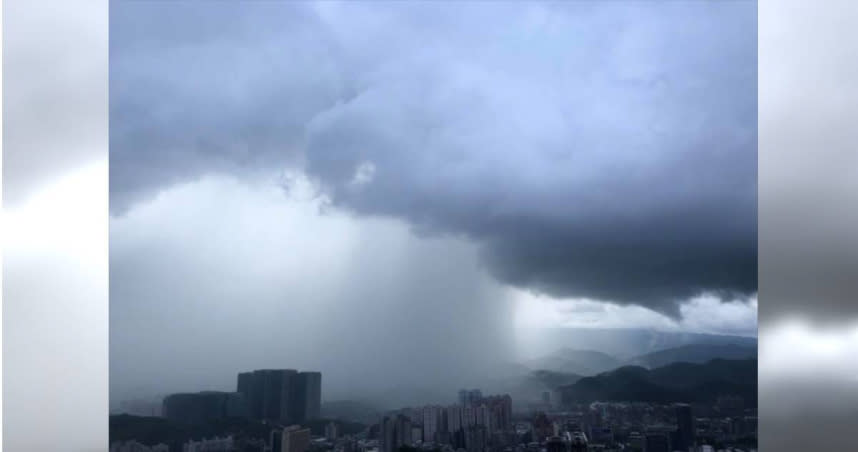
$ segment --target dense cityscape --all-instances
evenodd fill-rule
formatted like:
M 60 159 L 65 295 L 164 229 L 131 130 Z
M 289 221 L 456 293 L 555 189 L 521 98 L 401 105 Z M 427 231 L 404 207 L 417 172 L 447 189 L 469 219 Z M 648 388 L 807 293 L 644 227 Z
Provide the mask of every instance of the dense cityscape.
M 749 404 L 741 396 L 724 392 L 710 404 L 700 403 L 621 401 L 597 401 L 582 403 L 548 391 L 542 393 L 540 398 L 515 411 L 509 394 L 485 395 L 478 389 L 459 390 L 454 403 L 401 408 L 381 414 L 376 421 L 366 424 L 343 418 L 324 418 L 321 411 L 322 373 L 280 369 L 239 373 L 235 392 L 205 392 L 171 394 L 164 398 L 157 416 L 116 415 L 111 418 L 111 452 L 417 452 L 567 452 L 592 451 L 669 452 L 744 452 L 756 450 L 757 424 L 755 401 Z

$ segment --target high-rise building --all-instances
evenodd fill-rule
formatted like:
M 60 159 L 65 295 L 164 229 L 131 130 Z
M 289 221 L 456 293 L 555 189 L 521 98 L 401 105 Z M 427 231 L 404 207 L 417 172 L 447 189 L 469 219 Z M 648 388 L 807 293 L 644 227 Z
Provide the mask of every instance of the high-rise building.
M 557 436 L 550 436 L 546 440 L 545 448 L 546 452 L 568 452 L 567 444 L 561 437 Z
M 446 408 L 442 406 L 437 406 L 438 414 L 439 418 L 438 419 L 437 431 L 440 433 L 450 433 L 448 418 L 448 412 Z
M 339 429 L 337 423 L 333 422 L 329 422 L 325 427 L 325 439 L 332 441 L 337 439 L 339 435 L 338 434 Z
M 237 392 L 244 394 L 248 397 L 248 403 L 250 404 L 249 396 L 251 393 L 253 385 L 253 372 L 244 372 L 238 374 Z
M 282 452 L 283 445 L 282 441 L 283 433 L 283 429 L 274 429 L 270 434 L 270 438 L 269 443 L 271 452 Z
M 653 432 L 645 434 L 644 447 L 644 452 L 671 452 L 671 447 L 668 434 L 660 432 Z
M 263 397 L 262 414 L 261 419 L 270 420 L 277 420 L 285 422 L 294 422 L 295 416 L 290 410 L 291 389 L 295 386 L 295 377 L 297 373 L 295 370 L 287 369 L 283 370 L 264 370 L 259 372 L 263 374 Z
M 162 399 L 137 399 L 133 400 L 123 400 L 119 402 L 118 410 L 115 411 L 111 410 L 111 414 L 128 414 L 138 416 L 156 417 L 162 415 Z
M 587 452 L 589 449 L 587 436 L 583 432 L 579 431 L 574 431 L 576 432 L 572 432 L 571 437 L 569 448 L 569 452 Z
M 468 403 L 473 405 L 479 403 L 483 398 L 482 391 L 478 389 L 474 389 L 469 392 L 468 401 Z
M 392 452 L 396 449 L 395 440 L 395 417 L 390 417 L 386 416 L 379 422 L 379 442 L 380 452 Z
M 422 424 L 422 415 L 423 417 L 422 407 L 410 407 L 408 408 L 404 408 L 400 410 L 399 409 L 399 413 L 409 418 L 412 424 Z
M 407 445 L 409 446 L 413 444 L 413 432 L 411 420 L 404 416 L 398 416 L 396 421 L 395 438 L 397 446 L 396 449 L 403 445 Z
M 465 447 L 468 452 L 484 452 L 486 447 L 487 439 L 487 434 L 485 426 L 475 425 L 468 427 L 465 431 Z
M 628 449 L 633 452 L 643 452 L 645 446 L 644 437 L 641 433 L 637 432 L 632 432 L 627 436 Z
M 303 422 L 310 419 L 317 419 L 320 414 L 321 384 L 321 374 L 317 372 L 301 372 L 291 369 L 262 369 L 238 374 L 237 391 L 244 395 L 248 403 L 250 417 L 256 419 L 274 421 L 293 424 Z
M 590 431 L 591 431 L 590 435 L 594 443 L 600 443 L 609 444 L 613 443 L 615 439 L 613 429 L 609 426 L 597 426 L 591 428 Z
M 531 423 L 533 434 L 533 441 L 542 442 L 546 438 L 553 435 L 553 425 L 544 412 L 538 412 L 534 417 Z
M 685 451 L 694 446 L 695 440 L 695 432 L 694 421 L 691 406 L 687 404 L 675 404 L 675 411 L 677 420 L 676 441 L 673 449 Z
M 311 430 L 294 425 L 284 429 L 282 439 L 282 452 L 305 452 L 309 449 L 311 438 Z
M 506 431 L 512 428 L 512 401 L 510 395 L 497 395 L 482 398 L 482 402 L 488 409 L 486 425 L 489 427 L 491 432 L 500 431 Z
M 424 406 L 422 412 L 422 425 L 423 427 L 422 438 L 424 442 L 437 442 L 437 434 L 441 431 L 444 409 L 438 406 Z M 443 429 L 444 432 L 447 429 Z
M 262 388 L 261 375 L 253 372 L 245 372 L 238 374 L 237 391 L 246 397 L 248 409 L 248 417 L 256 419 L 261 418 L 262 408 L 262 403 L 264 392 Z
M 412 426 L 410 418 L 404 415 L 400 414 L 395 416 L 387 416 L 382 419 L 380 423 L 379 442 L 380 448 L 380 452 L 396 452 L 401 446 L 408 445 L 412 445 Z
M 290 369 L 264 369 L 239 374 L 237 388 L 238 392 L 242 393 L 248 401 L 250 417 L 254 419 L 287 422 L 292 422 L 292 416 L 290 412 L 293 388 L 297 371 Z
M 478 405 L 473 406 L 474 410 L 475 425 L 481 425 L 479 426 L 489 427 L 489 409 L 483 402 Z
M 447 428 L 450 433 L 455 433 L 461 429 L 463 425 L 462 420 L 462 406 L 458 405 L 451 405 L 447 407 L 446 412 Z
M 293 422 L 301 422 L 320 418 L 321 384 L 321 373 L 317 372 L 299 372 L 297 376 L 296 385 L 294 396 L 294 418 Z
M 481 400 L 482 400 L 483 396 L 481 390 L 477 389 L 474 389 L 470 391 L 469 400 L 470 398 L 471 403 L 475 403 Z
M 459 405 L 466 406 L 477 403 L 483 398 L 481 390 L 477 389 L 467 390 L 468 389 L 463 389 L 459 391 Z
M 247 417 L 247 407 L 245 397 L 241 394 L 224 392 L 206 391 L 197 393 L 184 393 L 168 395 L 163 401 L 163 416 L 172 421 L 190 424 L 197 424 L 215 420 L 237 417 Z
M 462 412 L 462 426 L 466 429 L 476 425 L 476 408 L 470 404 L 463 407 Z
M 743 426 L 744 430 L 743 433 L 746 434 L 751 433 L 755 435 L 758 433 L 758 420 L 757 416 L 744 416 L 743 419 Z
M 310 430 L 297 425 L 294 425 L 280 429 L 276 429 L 271 433 L 270 448 L 271 452 L 305 452 L 310 448 L 311 434 Z

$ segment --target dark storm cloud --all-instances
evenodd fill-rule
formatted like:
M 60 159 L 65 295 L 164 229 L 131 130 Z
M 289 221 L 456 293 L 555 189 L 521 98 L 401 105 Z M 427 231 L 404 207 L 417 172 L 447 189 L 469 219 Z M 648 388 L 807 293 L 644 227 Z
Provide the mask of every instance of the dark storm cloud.
M 562 297 L 587 297 L 676 313 L 676 302 L 705 291 L 744 294 L 756 292 L 756 6 L 752 2 L 696 3 L 616 3 L 451 5 L 423 4 L 181 4 L 120 4 L 112 10 L 111 91 L 111 201 L 115 214 L 166 186 L 211 172 L 240 173 L 299 166 L 323 188 L 335 206 L 360 214 L 400 217 L 423 233 L 465 235 L 479 244 L 490 270 L 499 280 Z
M 249 172 L 294 164 L 300 148 L 304 126 L 308 119 L 345 96 L 339 79 L 317 17 L 308 10 L 284 3 L 249 2 L 245 3 L 143 2 L 116 4 L 111 10 L 111 210 L 120 213 L 131 204 L 151 196 L 161 188 L 196 178 L 211 171 Z

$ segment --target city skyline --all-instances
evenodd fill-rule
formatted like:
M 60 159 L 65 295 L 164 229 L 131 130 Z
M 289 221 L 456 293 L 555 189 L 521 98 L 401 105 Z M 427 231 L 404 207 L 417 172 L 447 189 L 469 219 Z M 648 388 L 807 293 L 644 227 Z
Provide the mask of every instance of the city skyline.
M 251 414 L 247 404 L 229 414 L 222 411 L 224 405 L 211 397 L 238 396 L 241 402 L 249 402 L 241 392 L 220 393 L 177 394 L 164 399 L 165 415 L 168 421 L 191 428 L 207 428 L 215 437 L 192 436 L 187 440 L 179 440 L 155 429 L 148 432 L 145 444 L 129 438 L 128 426 L 112 430 L 111 452 L 168 452 L 181 446 L 182 452 L 210 451 L 305 452 L 311 451 L 360 452 L 455 452 L 503 451 L 508 452 L 583 452 L 628 450 L 633 452 L 710 451 L 740 452 L 756 450 L 757 420 L 756 403 L 737 395 L 722 395 L 705 403 L 623 401 L 582 403 L 565 401 L 556 406 L 545 399 L 543 405 L 516 411 L 509 394 L 484 395 L 479 388 L 458 390 L 458 404 L 406 407 L 379 413 L 368 424 L 356 428 L 343 418 L 308 418 L 301 421 L 277 415 Z M 249 387 L 248 374 L 268 391 L 274 376 L 279 376 L 281 383 L 296 375 L 296 371 L 268 369 L 251 372 L 239 377 L 239 387 Z M 259 423 L 254 429 L 265 434 L 267 441 L 249 432 L 246 423 L 254 419 Z M 128 425 L 150 419 L 123 415 L 116 419 Z M 261 404 L 279 403 L 280 394 L 266 393 Z M 170 398 L 196 396 L 179 407 Z M 216 416 L 206 419 L 194 417 L 201 412 Z M 629 369 L 617 369 L 617 372 L 629 373 Z

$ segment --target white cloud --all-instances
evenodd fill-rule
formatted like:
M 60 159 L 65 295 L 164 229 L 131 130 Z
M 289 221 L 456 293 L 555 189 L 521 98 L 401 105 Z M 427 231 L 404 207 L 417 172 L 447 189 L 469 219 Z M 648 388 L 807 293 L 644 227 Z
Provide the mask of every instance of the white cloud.
M 757 322 L 757 298 L 753 297 L 746 300 L 722 300 L 713 295 L 705 294 L 687 301 L 680 306 L 681 318 L 677 321 L 655 311 L 638 306 L 623 306 L 586 299 L 557 299 L 529 291 L 510 288 L 511 297 L 516 300 L 516 326 L 521 329 L 540 328 L 647 328 L 668 331 L 684 331 L 701 333 L 724 334 L 755 335 Z
M 730 300 L 725 300 L 711 294 L 703 294 L 684 303 L 680 308 L 682 319 L 680 323 L 683 329 L 699 332 L 742 335 L 755 334 L 757 327 L 757 297 L 753 296 L 746 299 Z
M 352 179 L 350 183 L 351 187 L 357 187 L 355 188 L 371 183 L 375 176 L 376 167 L 373 163 L 369 162 L 364 162 L 357 166 L 354 174 Z

